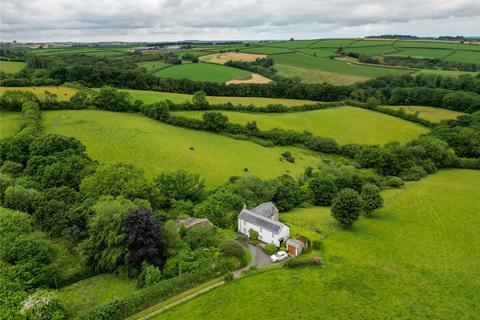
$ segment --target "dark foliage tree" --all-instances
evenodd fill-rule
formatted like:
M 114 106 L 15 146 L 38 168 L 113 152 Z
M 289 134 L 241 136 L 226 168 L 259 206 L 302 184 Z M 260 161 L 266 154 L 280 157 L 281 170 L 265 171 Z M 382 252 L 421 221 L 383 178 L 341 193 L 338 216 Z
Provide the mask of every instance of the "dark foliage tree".
M 145 262 L 152 264 L 158 267 L 162 267 L 165 262 L 166 256 L 166 243 L 163 229 L 160 221 L 153 216 L 150 208 L 139 208 L 125 219 L 125 226 L 128 235 L 127 246 L 129 253 L 127 257 L 127 263 L 133 267 L 138 268 Z
M 287 211 L 292 209 L 297 206 L 303 201 L 305 200 L 306 196 L 304 191 L 294 179 L 287 175 L 285 175 L 278 178 L 274 181 L 276 188 L 275 194 L 273 196 L 273 201 L 279 210 L 280 211 Z
M 329 176 L 316 175 L 310 180 L 309 184 L 309 188 L 311 189 L 313 196 L 313 200 L 315 205 L 328 206 L 332 205 L 332 201 L 336 194 L 338 190 L 333 177 Z

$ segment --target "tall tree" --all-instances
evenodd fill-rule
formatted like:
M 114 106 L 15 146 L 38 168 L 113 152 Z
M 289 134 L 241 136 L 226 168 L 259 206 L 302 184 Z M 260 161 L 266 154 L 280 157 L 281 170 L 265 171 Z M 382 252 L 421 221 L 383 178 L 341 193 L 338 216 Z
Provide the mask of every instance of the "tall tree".
M 358 219 L 362 212 L 364 205 L 362 200 L 359 195 L 356 191 L 352 189 L 347 188 L 340 191 L 333 200 L 332 205 L 332 215 L 344 228 L 348 228 L 352 227 L 353 223 Z

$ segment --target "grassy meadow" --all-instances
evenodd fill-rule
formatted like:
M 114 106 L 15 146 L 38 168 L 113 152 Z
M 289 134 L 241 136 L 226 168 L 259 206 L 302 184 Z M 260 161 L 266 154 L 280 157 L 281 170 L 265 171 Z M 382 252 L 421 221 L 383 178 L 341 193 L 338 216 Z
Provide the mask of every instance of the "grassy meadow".
M 303 79 L 302 72 L 307 75 L 309 74 L 313 75 L 309 77 L 304 82 L 319 82 L 326 81 L 339 84 L 348 84 L 366 80 L 385 75 L 398 75 L 410 73 L 410 70 L 370 66 L 354 64 L 347 62 L 318 57 L 297 53 L 285 54 L 275 55 L 274 58 L 276 64 L 275 67 L 278 71 L 280 75 L 288 77 L 299 76 Z M 317 77 L 313 76 L 317 73 Z
M 231 122 L 236 123 L 244 124 L 250 121 L 256 121 L 259 128 L 265 130 L 276 128 L 290 129 L 302 132 L 306 129 L 316 135 L 334 138 L 340 144 L 358 143 L 361 144 L 384 144 L 393 141 L 406 142 L 414 139 L 420 135 L 426 133 L 427 129 L 421 126 L 405 120 L 373 111 L 363 109 L 355 107 L 346 106 L 336 108 L 303 112 L 271 114 L 273 113 L 250 113 L 227 111 L 222 111 L 223 114 L 227 115 Z M 175 114 L 188 117 L 201 118 L 204 111 L 182 111 L 173 113 Z
M 80 316 L 87 313 L 97 306 L 106 304 L 114 300 L 130 295 L 136 288 L 136 279 L 121 278 L 113 274 L 101 274 L 77 282 L 62 288 L 59 291 L 60 296 L 64 299 L 67 310 L 74 312 L 78 316 Z
M 244 70 L 221 65 L 208 63 L 193 63 L 189 64 L 181 64 L 162 69 L 154 73 L 156 76 L 160 77 L 182 79 L 189 79 L 195 81 L 204 81 L 224 83 L 236 79 L 247 79 L 251 78 L 251 73 Z
M 396 110 L 401 109 L 401 108 L 407 113 L 415 114 L 417 112 L 419 113 L 419 117 L 433 122 L 439 122 L 445 119 L 454 119 L 461 115 L 465 113 L 456 111 L 440 108 L 424 106 L 385 106 L 385 107 Z
M 161 60 L 157 60 L 159 61 L 147 61 L 141 62 L 137 64 L 138 66 L 144 68 L 149 72 L 154 72 L 166 67 L 170 65 L 169 64 Z
M 478 288 L 480 284 L 480 272 L 478 267 L 480 238 L 477 228 L 480 222 L 480 202 L 471 200 L 480 197 L 480 172 L 465 170 L 445 170 L 429 176 L 402 189 L 384 191 L 385 207 L 379 211 L 374 218 L 361 218 L 350 232 L 334 227 L 324 242 L 322 253 L 326 266 L 275 270 L 237 280 L 208 292 L 192 300 L 177 306 L 153 319 L 243 319 L 246 309 L 250 318 L 259 319 L 276 318 L 285 319 L 478 319 Z M 316 220 L 314 213 L 309 213 L 313 221 L 319 224 L 321 230 L 328 228 L 325 224 L 331 224 L 324 209 L 320 208 L 318 214 L 322 219 Z M 304 213 L 300 209 L 290 215 Z
M 286 106 L 294 106 L 317 103 L 316 101 L 292 99 L 273 98 L 253 97 L 240 97 L 218 96 L 207 96 L 207 100 L 211 103 L 225 103 L 229 102 L 235 105 L 237 104 L 248 105 L 252 104 L 261 107 L 271 104 L 282 104 Z M 139 99 L 146 104 L 149 104 L 160 101 L 169 100 L 176 103 L 181 103 L 192 100 L 192 95 L 187 94 L 173 93 L 155 91 L 126 89 L 120 89 L 118 90 L 128 92 L 133 100 Z M 31 91 L 40 97 L 44 97 L 44 92 L 47 91 L 57 94 L 60 100 L 67 100 L 76 93 L 76 90 L 68 87 L 0 87 L 0 95 L 9 90 L 20 90 Z
M 16 134 L 20 129 L 21 112 L 15 112 L 1 111 L 0 114 L 0 139 L 9 136 Z
M 267 178 L 272 178 L 288 173 L 295 176 L 301 173 L 308 166 L 316 167 L 321 161 L 320 156 L 310 151 L 293 147 L 266 147 L 247 141 L 238 140 L 217 134 L 193 130 L 167 125 L 138 114 L 119 113 L 103 111 L 85 110 L 68 110 L 66 111 L 47 111 L 42 113 L 42 124 L 44 132 L 60 134 L 77 138 L 86 145 L 88 154 L 94 159 L 109 163 L 118 162 L 132 163 L 144 169 L 149 178 L 160 172 L 183 169 L 202 175 L 206 180 L 207 186 L 211 188 L 226 182 L 230 176 L 251 175 Z M 280 161 L 281 155 L 286 150 L 290 151 L 296 158 L 296 162 L 292 164 L 286 161 Z
M 24 62 L 20 62 L 10 61 L 0 60 L 0 72 L 11 73 L 15 73 L 21 71 L 26 65 L 26 63 Z

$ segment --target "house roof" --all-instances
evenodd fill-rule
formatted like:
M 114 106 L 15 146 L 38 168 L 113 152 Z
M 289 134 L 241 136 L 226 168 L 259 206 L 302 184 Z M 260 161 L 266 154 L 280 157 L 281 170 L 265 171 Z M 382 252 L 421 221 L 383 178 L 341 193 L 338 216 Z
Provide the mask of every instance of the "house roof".
M 278 210 L 275 205 L 271 202 L 266 202 L 250 210 L 251 211 L 262 216 L 270 218 L 271 217 L 276 213 L 278 212 Z
M 286 225 L 280 222 L 272 220 L 261 215 L 251 211 L 247 209 L 243 209 L 240 213 L 238 217 L 240 219 L 248 222 L 258 226 L 275 233 L 278 234 L 284 227 L 288 227 Z

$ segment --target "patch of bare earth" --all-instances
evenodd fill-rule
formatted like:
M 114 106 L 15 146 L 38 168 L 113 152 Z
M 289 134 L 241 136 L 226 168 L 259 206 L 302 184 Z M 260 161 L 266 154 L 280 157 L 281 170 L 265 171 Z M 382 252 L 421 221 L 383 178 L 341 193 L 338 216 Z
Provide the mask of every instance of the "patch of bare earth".
M 265 84 L 271 82 L 272 80 L 265 77 L 261 75 L 257 74 L 252 74 L 251 78 L 249 79 L 236 79 L 226 82 L 227 85 L 232 84 L 251 83 L 261 84 Z

